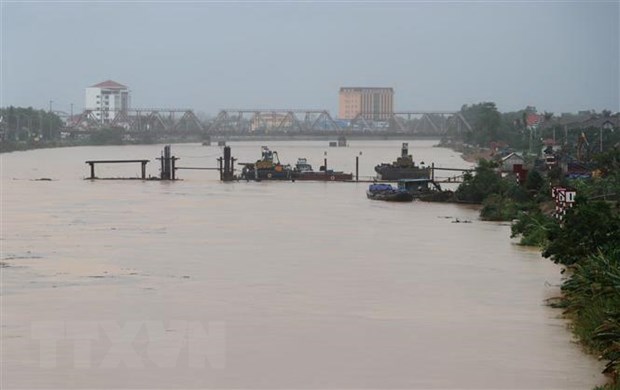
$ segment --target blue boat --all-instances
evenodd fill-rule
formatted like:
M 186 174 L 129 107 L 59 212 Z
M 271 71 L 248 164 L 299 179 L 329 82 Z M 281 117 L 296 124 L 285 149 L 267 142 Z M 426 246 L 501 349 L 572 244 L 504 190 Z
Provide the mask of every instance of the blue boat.
M 374 200 L 379 200 L 397 202 L 409 202 L 413 201 L 414 197 L 409 191 L 393 187 L 389 184 L 371 184 L 368 189 L 366 193 L 368 198 Z
M 421 179 L 402 179 L 398 181 L 398 188 L 404 191 L 411 193 L 414 198 L 424 201 L 442 201 L 444 202 L 453 199 L 454 195 L 452 191 L 444 191 L 437 182 L 431 179 L 419 178 Z

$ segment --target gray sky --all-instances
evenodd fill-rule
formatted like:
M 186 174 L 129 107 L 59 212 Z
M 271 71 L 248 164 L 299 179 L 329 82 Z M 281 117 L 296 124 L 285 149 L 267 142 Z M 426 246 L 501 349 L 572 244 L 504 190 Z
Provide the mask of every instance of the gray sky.
M 47 108 L 51 99 L 55 109 L 68 111 L 72 102 L 76 111 L 84 107 L 84 88 L 110 78 L 131 87 L 133 107 L 186 107 L 213 115 L 223 108 L 325 108 L 336 114 L 340 86 L 389 86 L 395 88 L 396 110 L 458 110 L 462 105 L 494 100 L 501 111 L 513 111 L 532 104 L 539 109 L 557 113 L 587 109 L 620 111 L 620 6 L 618 1 L 548 2 L 376 2 L 232 3 L 196 2 L 37 3 L 5 2 L 2 7 L 2 105 L 29 106 Z

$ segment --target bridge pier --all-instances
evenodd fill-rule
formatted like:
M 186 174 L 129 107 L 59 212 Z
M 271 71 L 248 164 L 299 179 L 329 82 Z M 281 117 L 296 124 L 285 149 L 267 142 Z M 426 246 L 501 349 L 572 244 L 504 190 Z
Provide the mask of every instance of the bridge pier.
M 171 155 L 171 145 L 166 145 L 163 150 L 161 157 L 157 159 L 161 161 L 161 167 L 160 180 L 176 180 L 176 167 L 175 169 L 176 161 L 180 159 Z
M 224 146 L 224 156 L 218 159 L 220 174 L 220 180 L 225 182 L 234 181 L 234 163 L 235 159 L 231 155 L 231 150 L 230 146 Z

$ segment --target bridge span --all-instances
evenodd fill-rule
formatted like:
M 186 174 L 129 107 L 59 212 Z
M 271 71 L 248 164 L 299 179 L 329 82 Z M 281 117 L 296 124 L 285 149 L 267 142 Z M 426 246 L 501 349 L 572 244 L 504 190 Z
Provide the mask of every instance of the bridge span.
M 334 119 L 328 110 L 320 109 L 277 108 L 271 109 L 225 109 L 220 111 L 213 120 L 200 120 L 193 110 L 184 108 L 133 108 L 122 110 L 108 110 L 114 115 L 108 115 L 111 119 L 102 121 L 95 110 L 85 110 L 80 114 L 68 119 L 67 131 L 90 132 L 106 128 L 122 128 L 128 133 L 240 135 L 317 134 L 341 134 L 345 135 L 362 134 L 412 134 L 438 136 L 461 133 L 473 129 L 459 111 L 400 111 L 388 113 L 373 113 L 373 118 L 383 118 L 378 121 L 366 115 L 358 115 L 351 120 Z
M 452 133 L 458 134 L 471 129 L 470 125 L 460 112 L 444 111 L 401 111 L 390 113 L 373 113 L 374 118 L 384 118 L 380 120 L 374 120 L 365 115 L 360 114 L 350 120 L 334 119 L 327 110 L 315 109 L 281 109 L 222 109 L 217 116 L 208 126 L 208 133 L 261 134 L 294 133 L 334 133 L 343 134 L 366 133 L 391 133 L 441 135 Z

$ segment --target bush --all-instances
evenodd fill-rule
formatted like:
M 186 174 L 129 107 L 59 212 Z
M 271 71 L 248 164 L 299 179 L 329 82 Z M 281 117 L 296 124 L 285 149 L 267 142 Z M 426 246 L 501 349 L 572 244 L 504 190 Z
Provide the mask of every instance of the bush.
M 530 170 L 532 171 L 529 171 L 525 182 L 525 186 L 527 189 L 535 192 L 539 192 L 543 186 L 545 182 L 544 178 L 541 176 L 539 172 L 535 170 Z
M 495 194 L 490 195 L 484 200 L 482 209 L 480 215 L 483 220 L 500 221 L 509 221 L 516 218 L 520 209 L 521 205 L 516 202 L 512 199 L 508 197 L 505 197 Z
M 588 201 L 584 198 L 578 198 L 575 206 L 567 211 L 561 228 L 549 231 L 549 243 L 543 252 L 543 257 L 550 257 L 554 262 L 569 265 L 576 263 L 591 254 L 608 247 L 618 247 L 620 242 L 620 217 L 613 213 L 609 203 L 602 201 Z
M 511 227 L 511 238 L 521 236 L 520 243 L 521 245 L 530 246 L 536 246 L 542 248 L 549 243 L 549 233 L 551 230 L 560 228 L 557 222 L 553 217 L 545 215 L 538 208 L 531 210 L 519 213 L 517 220 Z
M 578 338 L 591 350 L 600 354 L 603 359 L 609 360 L 604 372 L 611 375 L 616 379 L 620 369 L 620 293 L 620 248 L 616 247 L 606 252 L 600 251 L 596 254 L 589 256 L 571 268 L 572 274 L 562 287 L 566 309 L 565 313 L 573 320 L 573 329 Z
M 497 165 L 496 163 L 484 160 L 480 160 L 479 164 L 475 170 L 475 175 L 467 174 L 465 175 L 463 183 L 459 186 L 456 192 L 457 199 L 468 202 L 475 203 L 482 203 L 485 198 L 491 194 L 498 194 L 502 192 L 502 180 L 498 173 L 494 172 Z

